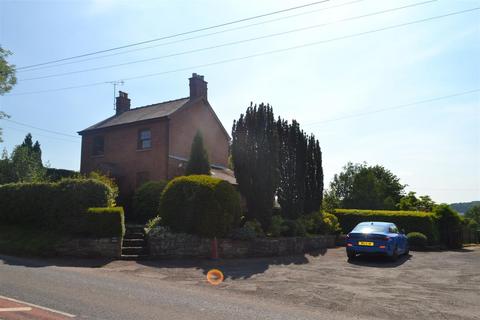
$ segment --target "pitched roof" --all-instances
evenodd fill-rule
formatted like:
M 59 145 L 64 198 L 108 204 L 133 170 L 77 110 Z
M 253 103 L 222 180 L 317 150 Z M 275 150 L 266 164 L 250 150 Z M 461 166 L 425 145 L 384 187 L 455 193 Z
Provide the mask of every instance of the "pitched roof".
M 79 132 L 80 135 L 84 132 L 93 130 L 132 123 L 140 121 L 153 119 L 165 117 L 171 115 L 190 101 L 190 98 L 180 98 L 182 99 L 173 100 L 150 105 L 131 109 L 119 115 L 115 115 L 89 127 Z

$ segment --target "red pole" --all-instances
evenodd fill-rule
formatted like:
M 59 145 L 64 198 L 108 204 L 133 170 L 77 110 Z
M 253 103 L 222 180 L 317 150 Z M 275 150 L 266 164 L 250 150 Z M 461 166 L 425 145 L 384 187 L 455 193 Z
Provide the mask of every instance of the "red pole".
M 216 237 L 214 237 L 211 243 L 211 259 L 218 259 L 218 243 Z

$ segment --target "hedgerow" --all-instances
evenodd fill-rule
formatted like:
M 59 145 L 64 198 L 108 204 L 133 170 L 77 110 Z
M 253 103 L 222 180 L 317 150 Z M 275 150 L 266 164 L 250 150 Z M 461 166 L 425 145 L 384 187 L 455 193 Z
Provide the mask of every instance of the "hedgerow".
M 113 201 L 114 196 L 110 187 L 99 181 L 91 179 L 65 179 L 55 183 L 16 183 L 0 185 L 0 223 L 12 225 L 20 225 L 48 230 L 59 230 L 65 232 L 69 232 L 76 229 L 80 215 L 85 213 L 89 207 L 108 207 Z
M 439 237 L 436 222 L 436 218 L 435 214 L 428 212 L 404 211 L 371 210 L 346 209 L 335 209 L 334 213 L 338 219 L 343 233 L 349 233 L 358 223 L 366 221 L 379 221 L 395 223 L 399 229 L 404 229 L 406 233 L 415 232 L 420 232 L 427 236 L 428 240 L 432 242 L 438 241 Z

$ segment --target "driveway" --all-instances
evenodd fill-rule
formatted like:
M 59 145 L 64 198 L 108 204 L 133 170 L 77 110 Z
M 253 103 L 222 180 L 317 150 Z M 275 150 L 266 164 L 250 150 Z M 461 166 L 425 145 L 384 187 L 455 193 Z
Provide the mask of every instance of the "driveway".
M 144 310 L 153 309 L 157 306 L 149 301 L 148 290 L 153 290 L 151 296 L 158 296 L 155 300 L 168 312 L 168 305 L 203 320 L 204 311 L 211 319 L 352 319 L 471 319 L 480 319 L 480 247 L 472 247 L 457 251 L 433 252 L 413 252 L 393 263 L 381 257 L 362 257 L 347 263 L 344 248 L 331 249 L 311 255 L 293 257 L 262 259 L 246 259 L 211 261 L 186 260 L 180 261 L 118 261 L 68 260 L 24 260 L 2 256 L 4 265 L 21 267 L 23 272 L 33 269 L 53 268 L 63 280 L 66 273 L 82 282 L 95 277 L 89 292 L 83 293 L 84 287 L 71 288 L 78 293 L 73 302 L 78 303 L 82 294 L 89 294 L 94 302 L 96 292 L 103 293 L 98 301 L 105 301 L 103 289 L 95 286 L 113 286 L 113 281 L 117 281 L 119 288 L 115 295 L 138 299 Z M 206 280 L 205 273 L 212 268 L 220 269 L 227 279 L 219 286 L 212 286 Z M 38 293 L 18 292 L 8 286 L 1 286 L 0 295 L 35 300 Z M 149 288 L 142 288 L 142 299 L 129 290 L 142 283 L 148 283 Z M 81 308 L 61 308 L 57 304 L 52 306 L 74 314 L 81 314 Z M 172 319 L 183 319 L 181 313 L 170 312 L 178 316 Z M 115 302 L 116 309 L 122 311 L 121 303 Z M 145 313 L 145 317 L 138 315 L 136 319 L 150 319 Z M 108 311 L 103 311 L 104 318 L 109 320 Z M 0 277 L 5 268 L 0 263 Z M 102 284 L 99 279 L 104 279 L 109 284 Z M 103 307 L 92 302 L 96 309 Z M 221 308 L 226 313 L 218 313 Z M 199 304 L 200 309 L 195 313 Z

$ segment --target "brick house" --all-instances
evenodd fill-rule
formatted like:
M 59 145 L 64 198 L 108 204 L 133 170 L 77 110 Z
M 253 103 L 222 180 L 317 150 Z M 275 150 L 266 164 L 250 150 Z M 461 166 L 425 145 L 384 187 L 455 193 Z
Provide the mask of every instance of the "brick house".
M 78 133 L 82 136 L 81 165 L 81 173 L 86 174 L 92 171 L 101 171 L 109 174 L 115 178 L 119 186 L 121 197 L 128 196 L 138 187 L 145 182 L 151 180 L 167 180 L 184 173 L 185 164 L 188 160 L 192 141 L 198 129 L 202 134 L 212 167 L 212 175 L 234 183 L 233 171 L 227 169 L 228 161 L 229 135 L 216 115 L 209 103 L 207 97 L 207 84 L 203 77 L 194 73 L 190 79 L 190 96 L 188 97 L 130 109 L 130 100 L 125 92 L 120 91 L 116 101 L 116 114 Z

